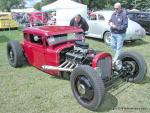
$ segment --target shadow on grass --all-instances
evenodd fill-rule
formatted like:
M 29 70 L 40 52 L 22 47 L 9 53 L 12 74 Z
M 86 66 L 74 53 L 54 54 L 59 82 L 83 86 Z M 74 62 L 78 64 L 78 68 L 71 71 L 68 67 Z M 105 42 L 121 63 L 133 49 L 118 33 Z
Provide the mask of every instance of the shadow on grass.
M 87 37 L 87 35 L 85 39 L 90 39 L 95 41 L 104 43 L 103 39 L 95 38 L 91 37 Z
M 106 112 L 112 110 L 118 105 L 118 101 L 117 98 L 108 92 L 107 92 L 104 97 L 102 104 L 100 105 L 96 111 L 97 112 Z
M 124 45 L 126 47 L 131 47 L 143 45 L 150 43 L 141 39 L 139 40 L 137 40 L 133 42 L 125 42 Z
M 146 76 L 145 75 L 144 80 L 143 79 L 141 83 L 138 84 L 143 84 L 150 83 L 150 77 Z
M 25 67 L 34 67 L 26 61 L 25 60 L 22 67 L 24 68 Z
M 10 39 L 4 35 L 0 36 L 0 43 L 8 42 Z

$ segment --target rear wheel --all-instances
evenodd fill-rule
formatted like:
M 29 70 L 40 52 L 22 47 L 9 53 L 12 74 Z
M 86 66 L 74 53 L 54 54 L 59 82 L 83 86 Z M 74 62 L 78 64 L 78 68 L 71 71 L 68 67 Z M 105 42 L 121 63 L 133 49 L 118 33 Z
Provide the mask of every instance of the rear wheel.
M 144 59 L 139 53 L 135 52 L 131 51 L 133 52 L 125 52 L 121 53 L 121 54 L 118 59 L 122 61 L 122 64 L 124 73 L 123 77 L 124 75 L 124 78 L 130 82 L 134 82 L 136 83 L 141 82 L 146 74 L 147 70 L 147 66 Z
M 74 96 L 79 103 L 79 104 L 88 109 L 92 110 L 96 110 L 101 103 L 103 98 L 105 89 L 104 86 L 103 82 L 101 78 L 95 70 L 91 67 L 86 65 L 81 65 L 83 66 L 80 66 L 74 69 L 74 70 L 71 75 L 71 86 Z
M 107 45 L 111 45 L 111 34 L 108 30 L 107 32 L 105 32 L 103 37 L 104 41 Z
M 9 64 L 13 67 L 21 67 L 23 65 L 24 59 L 23 50 L 21 46 L 18 41 L 14 40 L 13 41 L 9 41 L 7 44 L 7 53 Z

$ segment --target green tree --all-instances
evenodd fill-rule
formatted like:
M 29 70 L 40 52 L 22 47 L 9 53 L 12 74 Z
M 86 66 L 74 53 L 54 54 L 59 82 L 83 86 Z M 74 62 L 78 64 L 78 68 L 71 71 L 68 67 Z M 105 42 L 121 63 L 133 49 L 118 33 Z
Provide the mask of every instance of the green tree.
M 43 0 L 40 2 L 36 3 L 33 7 L 38 10 L 41 10 L 41 7 L 45 5 L 49 4 L 56 1 L 57 0 Z
M 57 1 L 55 0 L 42 0 L 41 2 L 41 6 L 43 6 L 51 3 Z
M 143 9 L 149 9 L 150 7 L 150 0 L 145 0 L 145 3 L 142 4 L 144 5 Z
M 133 0 L 132 2 L 133 8 L 139 9 L 141 6 L 142 8 L 141 4 L 142 6 L 142 1 L 145 1 L 143 0 Z
M 72 0 L 80 3 L 82 3 L 82 0 Z
M 42 6 L 41 2 L 39 2 L 35 4 L 34 7 L 36 10 L 41 10 L 41 6 Z
M 141 9 L 149 8 L 150 4 L 150 0 L 73 0 L 80 3 L 82 3 L 88 6 L 89 9 L 113 9 L 113 7 L 116 2 L 120 2 L 124 8 L 132 8 L 130 7 L 134 8 Z M 42 7 L 44 5 L 46 5 L 55 1 L 57 0 L 42 0 L 41 5 Z M 38 7 L 40 6 L 38 3 L 38 6 L 35 7 Z
M 21 4 L 25 1 L 23 0 L 0 0 L 0 10 L 4 11 L 5 10 L 10 11 L 11 7 L 13 7 L 15 5 L 16 6 Z

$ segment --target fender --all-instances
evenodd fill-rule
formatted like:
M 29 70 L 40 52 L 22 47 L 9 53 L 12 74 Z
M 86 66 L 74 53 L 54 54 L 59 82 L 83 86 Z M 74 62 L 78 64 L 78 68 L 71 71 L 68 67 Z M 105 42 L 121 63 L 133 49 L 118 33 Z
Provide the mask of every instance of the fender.
M 112 62 L 112 58 L 111 54 L 105 52 L 101 52 L 97 54 L 96 54 L 92 61 L 92 66 L 93 68 L 97 67 L 97 63 L 99 59 L 102 59 L 106 57 L 110 57 L 110 58 Z M 111 65 L 112 65 L 112 64 L 111 63 Z

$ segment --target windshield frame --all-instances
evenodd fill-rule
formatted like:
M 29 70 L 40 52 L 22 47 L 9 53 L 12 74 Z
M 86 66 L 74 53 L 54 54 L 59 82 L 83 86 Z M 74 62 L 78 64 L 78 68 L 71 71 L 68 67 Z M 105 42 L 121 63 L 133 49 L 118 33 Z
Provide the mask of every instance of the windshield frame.
M 83 40 L 84 35 L 83 32 L 78 32 L 74 33 L 67 33 L 54 35 L 48 36 L 46 37 L 46 41 L 48 46 L 55 45 L 62 43 L 75 41 L 78 40 Z M 67 39 L 62 39 L 62 38 L 66 38 Z M 68 36 L 69 34 L 69 38 Z

